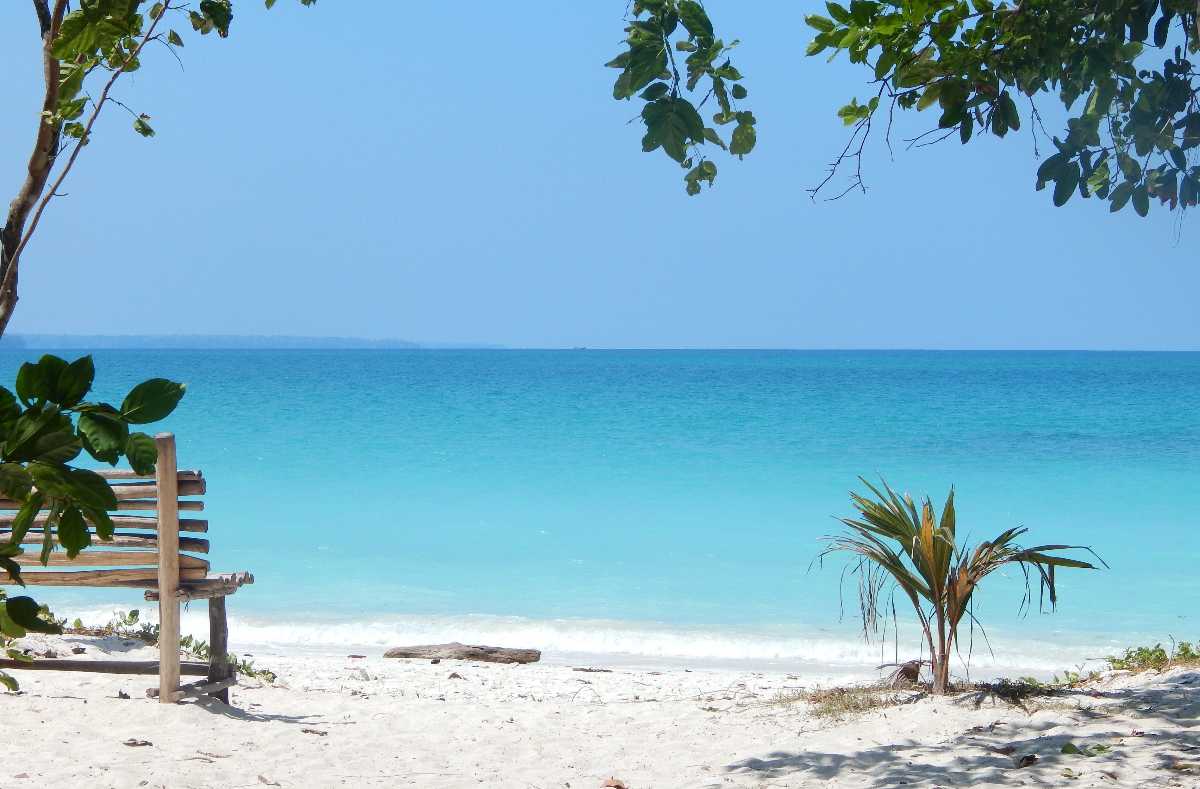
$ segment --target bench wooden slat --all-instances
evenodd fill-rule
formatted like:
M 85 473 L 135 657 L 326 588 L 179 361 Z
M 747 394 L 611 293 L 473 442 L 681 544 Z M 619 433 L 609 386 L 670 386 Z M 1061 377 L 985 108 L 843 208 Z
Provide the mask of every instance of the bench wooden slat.
M 158 511 L 158 500 L 150 499 L 138 499 L 136 500 L 119 500 L 117 509 L 124 511 Z M 204 502 L 196 500 L 179 500 L 177 506 L 180 511 L 204 511 Z M 6 499 L 0 499 L 0 510 L 19 510 L 22 505 L 18 502 Z
M 27 585 L 98 587 L 134 587 L 139 588 L 156 587 L 158 583 L 158 571 L 152 567 L 145 569 L 124 569 L 65 572 L 51 571 L 23 572 L 22 577 Z M 180 569 L 181 580 L 198 580 L 205 577 L 207 571 L 200 569 Z M 0 573 L 0 585 L 10 585 L 14 583 L 5 573 Z
M 99 673 L 145 675 L 157 674 L 159 670 L 159 661 L 128 661 L 65 659 L 38 659 L 28 662 L 5 658 L 0 660 L 0 668 L 7 670 L 38 670 L 79 671 Z M 187 661 L 180 664 L 181 674 L 192 676 L 207 676 L 210 664 L 192 661 Z
M 53 566 L 97 566 L 101 567 L 157 566 L 159 555 L 156 551 L 108 551 L 89 548 L 79 553 L 74 559 L 70 559 L 64 551 L 53 551 L 48 558 L 48 565 Z M 206 560 L 181 553 L 179 557 L 180 568 L 198 568 L 207 571 L 210 565 Z M 13 557 L 16 562 L 24 566 L 41 566 L 39 552 L 31 552 Z
M 228 596 L 233 594 L 244 585 L 254 584 L 254 575 L 248 572 L 237 572 L 214 575 L 201 579 L 188 582 L 179 589 L 176 596 L 181 601 L 186 601 Z M 144 592 L 145 601 L 160 601 L 160 596 L 157 589 L 149 589 Z
M 157 531 L 157 518 L 149 516 L 123 516 L 118 515 L 110 517 L 116 528 L 122 528 L 152 530 Z M 204 533 L 208 531 L 208 521 L 201 519 L 180 519 L 178 522 L 180 526 L 179 531 L 183 532 Z M 31 532 L 39 534 L 47 521 L 47 516 L 40 515 L 35 518 Z M 0 513 L 0 529 L 10 528 L 15 516 Z
M 115 532 L 111 540 L 101 540 L 93 531 L 92 535 L 93 545 L 89 550 L 98 548 L 121 547 L 145 548 L 156 551 L 158 543 L 157 536 L 120 532 Z M 192 553 L 200 553 L 207 554 L 210 548 L 209 541 L 205 539 L 180 537 L 180 550 Z M 30 531 L 22 541 L 21 545 L 42 545 L 42 531 Z M 11 537 L 11 531 L 5 530 L 0 530 L 0 542 L 8 541 Z M 54 538 L 57 545 L 57 534 Z
M 107 480 L 155 480 L 155 474 L 139 474 L 131 470 L 123 469 L 90 469 Z M 198 470 L 179 470 L 176 477 L 181 481 L 186 480 L 203 479 L 203 473 Z
M 157 485 L 152 483 L 142 483 L 126 483 L 110 484 L 111 489 L 118 500 L 138 499 L 140 498 L 153 499 L 157 498 Z M 202 479 L 196 480 L 180 480 L 178 484 L 178 496 L 194 496 L 203 495 L 206 491 L 206 482 Z

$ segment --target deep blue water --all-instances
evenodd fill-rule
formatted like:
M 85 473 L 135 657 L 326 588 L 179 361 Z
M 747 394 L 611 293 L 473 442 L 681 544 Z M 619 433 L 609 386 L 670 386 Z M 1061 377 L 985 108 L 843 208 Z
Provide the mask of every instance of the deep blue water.
M 1062 574 L 1059 611 L 1019 617 L 1021 574 L 985 585 L 978 608 L 993 635 L 1032 644 L 1050 634 L 1079 651 L 1136 638 L 1200 637 L 1195 611 L 1200 589 L 1200 353 L 1054 353 L 651 351 L 172 351 L 97 352 L 99 394 L 115 401 L 137 380 L 160 375 L 188 382 L 188 396 L 165 426 L 178 435 L 181 467 L 202 468 L 207 478 L 214 570 L 253 570 L 258 581 L 231 600 L 231 608 L 268 641 L 386 642 L 417 635 L 540 639 L 552 650 L 753 657 L 857 658 L 854 589 L 846 588 L 846 620 L 839 619 L 839 567 L 810 568 L 823 536 L 836 530 L 858 475 L 884 475 L 895 487 L 940 500 L 956 485 L 960 533 L 983 538 L 1015 524 L 1030 527 L 1029 541 L 1091 544 L 1112 569 Z M 137 593 L 86 595 L 64 590 L 42 595 L 62 607 L 107 602 L 135 606 Z M 28 352 L 0 352 L 8 379 Z

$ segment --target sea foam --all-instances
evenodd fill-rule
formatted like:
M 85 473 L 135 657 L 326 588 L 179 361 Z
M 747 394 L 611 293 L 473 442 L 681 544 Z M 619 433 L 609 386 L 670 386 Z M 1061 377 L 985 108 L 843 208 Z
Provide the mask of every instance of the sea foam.
M 544 620 L 483 615 L 382 617 L 359 620 L 316 618 L 290 619 L 230 614 L 230 647 L 243 654 L 379 655 L 391 646 L 458 642 L 541 649 L 546 662 L 633 666 L 726 667 L 777 671 L 816 676 L 875 676 L 882 665 L 921 656 L 916 638 L 903 639 L 899 651 L 892 640 L 867 642 L 830 633 L 782 626 L 762 627 L 675 626 L 663 623 L 573 619 Z M 1047 641 L 1011 637 L 990 649 L 979 639 L 970 647 L 964 638 L 956 673 L 969 668 L 972 677 L 1032 675 L 1042 677 L 1083 666 L 1098 667 L 1095 661 L 1117 648 L 1104 639 Z M 198 606 L 182 613 L 182 631 L 201 639 L 208 638 L 206 609 Z M 100 626 L 111 620 L 120 606 L 97 606 L 75 614 L 88 626 Z M 143 614 L 143 620 L 153 623 L 158 617 L 152 608 Z

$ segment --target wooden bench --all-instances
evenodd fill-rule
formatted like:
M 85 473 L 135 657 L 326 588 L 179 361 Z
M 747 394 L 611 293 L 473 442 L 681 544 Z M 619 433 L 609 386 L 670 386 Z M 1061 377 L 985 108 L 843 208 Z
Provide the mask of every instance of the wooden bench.
M 93 535 L 93 544 L 72 560 L 59 550 L 51 554 L 49 565 L 55 569 L 42 569 L 37 550 L 29 549 L 16 560 L 31 570 L 21 573 L 28 586 L 93 587 L 128 587 L 144 589 L 145 600 L 159 602 L 159 661 L 104 661 L 41 659 L 31 662 L 0 660 L 5 669 L 72 670 L 127 674 L 159 674 L 159 686 L 146 692 L 164 703 L 173 703 L 189 695 L 212 695 L 228 703 L 228 688 L 236 682 L 236 670 L 226 657 L 228 632 L 224 598 L 254 580 L 248 572 L 210 576 L 207 558 L 210 545 L 207 535 L 208 520 L 179 516 L 179 512 L 202 512 L 206 485 L 201 471 L 178 471 L 174 435 L 165 432 L 155 437 L 158 454 L 157 469 L 153 478 L 130 471 L 101 470 L 118 499 L 117 512 L 112 515 L 115 529 L 112 541 L 104 541 Z M 201 598 L 208 600 L 210 663 L 180 662 L 180 604 Z M 0 541 L 12 522 L 17 502 L 0 500 Z M 46 516 L 39 516 L 23 541 L 23 545 L 42 545 Z M 180 675 L 205 676 L 207 681 L 180 687 Z M 0 572 L 0 583 L 13 584 L 6 574 Z

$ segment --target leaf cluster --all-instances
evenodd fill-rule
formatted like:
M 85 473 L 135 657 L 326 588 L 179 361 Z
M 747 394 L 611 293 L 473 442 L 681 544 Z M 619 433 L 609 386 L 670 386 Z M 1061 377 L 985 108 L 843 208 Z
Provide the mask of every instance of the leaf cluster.
M 14 392 L 0 386 L 0 496 L 21 504 L 0 547 L 0 564 L 15 583 L 21 583 L 20 566 L 14 559 L 23 553 L 21 545 L 39 514 L 45 513 L 40 561 L 45 565 L 55 547 L 55 530 L 59 544 L 72 558 L 91 543 L 91 528 L 102 539 L 112 538 L 113 524 L 109 514 L 118 504 L 106 480 L 94 471 L 71 465 L 81 454 L 114 466 L 124 458 L 137 473 L 152 474 L 158 457 L 152 437 L 130 428 L 162 420 L 173 411 L 186 390 L 182 384 L 159 378 L 136 385 L 118 405 L 88 399 L 96 372 L 90 355 L 70 362 L 53 355 L 45 355 L 36 363 L 23 363 L 18 373 Z
M 1066 130 L 1050 138 L 1055 150 L 1037 169 L 1036 189 L 1052 185 L 1053 203 L 1061 207 L 1075 195 L 1105 199 L 1113 212 L 1131 203 L 1139 215 L 1147 215 L 1152 197 L 1173 209 L 1194 206 L 1200 198 L 1200 171 L 1189 153 L 1200 144 L 1200 105 L 1196 96 L 1197 8 L 1194 0 L 1099 0 L 1081 4 L 1066 0 L 1023 0 L 1015 5 L 991 0 L 852 0 L 848 8 L 832 0 L 825 5 L 829 15 L 809 15 L 805 21 L 817 32 L 807 51 L 810 56 L 827 51 L 870 69 L 877 93 L 869 102 L 846 104 L 837 114 L 858 133 L 887 97 L 890 111 L 938 108 L 936 140 L 956 135 L 964 145 L 984 130 L 1000 138 L 1023 127 L 1017 100 L 1028 101 L 1031 121 L 1042 125 L 1035 98 L 1049 94 L 1068 111 Z M 1152 49 L 1165 53 L 1160 66 L 1149 55 Z
M 728 55 L 738 42 L 726 43 L 715 36 L 712 23 L 701 3 L 692 0 L 635 0 L 626 27 L 626 49 L 605 65 L 620 71 L 613 88 L 614 99 L 625 100 L 637 96 L 645 102 L 639 117 L 646 130 L 641 143 L 644 152 L 660 150 L 686 170 L 685 187 L 689 196 L 700 193 L 702 181 L 712 185 L 717 174 L 716 164 L 704 154 L 706 144 L 714 145 L 741 159 L 756 147 L 756 118 L 751 111 L 739 108 L 738 102 L 749 96 L 741 74 Z M 701 114 L 710 99 L 715 104 L 711 127 Z M 731 127 L 728 136 L 723 136 L 718 127 Z
M 177 15 L 201 36 L 213 33 L 222 38 L 228 37 L 233 18 L 233 0 L 202 0 L 194 7 L 182 0 L 80 0 L 77 7 L 65 16 L 51 45 L 51 53 L 59 62 L 58 106 L 44 114 L 47 122 L 59 128 L 65 136 L 87 144 L 90 126 L 81 119 L 88 105 L 96 107 L 106 99 L 98 88 L 89 84 L 88 78 L 94 74 L 109 78 L 117 74 L 135 72 L 141 67 L 141 57 L 146 45 L 153 42 L 173 51 L 184 46 L 184 38 L 177 30 L 159 24 L 169 15 Z M 154 136 L 149 114 L 136 112 L 122 104 L 132 115 L 134 131 L 145 137 Z M 313 5 L 316 0 L 299 0 L 304 5 Z M 266 0 L 266 7 L 274 6 L 274 0 Z

